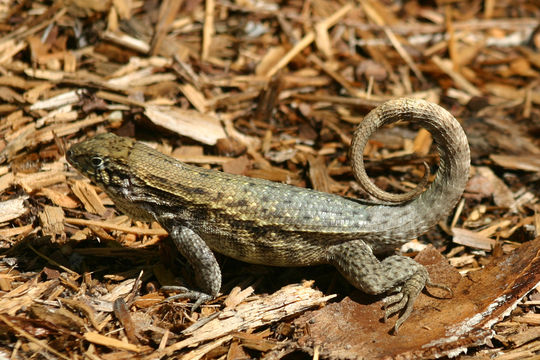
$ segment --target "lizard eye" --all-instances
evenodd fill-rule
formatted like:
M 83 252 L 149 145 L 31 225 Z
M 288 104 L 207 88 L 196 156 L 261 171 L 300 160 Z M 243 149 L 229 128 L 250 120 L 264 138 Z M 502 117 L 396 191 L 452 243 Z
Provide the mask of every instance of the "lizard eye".
M 96 168 L 101 168 L 103 165 L 103 159 L 99 157 L 92 157 L 91 160 L 92 165 Z

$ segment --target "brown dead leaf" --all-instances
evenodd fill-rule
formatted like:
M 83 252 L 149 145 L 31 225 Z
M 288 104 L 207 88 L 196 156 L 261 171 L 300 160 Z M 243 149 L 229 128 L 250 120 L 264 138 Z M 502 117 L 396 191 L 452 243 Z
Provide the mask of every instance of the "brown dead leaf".
M 328 305 L 322 309 L 310 312 L 294 321 L 295 326 L 305 330 L 299 341 L 300 346 L 310 354 L 315 344 L 321 346 L 321 356 L 337 359 L 354 358 L 431 358 L 463 352 L 468 347 L 483 343 L 493 335 L 491 328 L 492 324 L 499 321 L 513 309 L 524 295 L 533 289 L 540 281 L 540 238 L 524 244 L 510 254 L 494 259 L 485 268 L 461 277 L 434 248 L 423 250 L 415 260 L 426 265 L 434 282 L 446 284 L 453 289 L 454 296 L 450 299 L 439 299 L 425 295 L 420 295 L 415 304 L 415 309 L 411 316 L 402 326 L 398 335 L 390 335 L 391 324 L 382 323 L 382 301 L 375 301 L 361 297 L 354 301 L 348 297 L 338 303 Z
M 492 170 L 487 167 L 477 167 L 474 175 L 469 181 L 467 185 L 467 192 L 477 194 L 479 198 L 490 197 L 492 196 L 496 206 L 509 208 L 514 204 L 514 196 L 512 192 L 501 179 L 498 178 Z

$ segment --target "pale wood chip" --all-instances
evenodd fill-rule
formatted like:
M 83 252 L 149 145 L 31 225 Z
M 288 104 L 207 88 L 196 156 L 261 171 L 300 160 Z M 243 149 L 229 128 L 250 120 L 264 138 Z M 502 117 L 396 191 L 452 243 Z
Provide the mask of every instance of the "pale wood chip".
M 188 158 L 191 156 L 197 157 L 196 158 L 205 156 L 204 155 L 204 149 L 202 146 L 196 145 L 186 145 L 178 148 L 174 150 L 171 154 L 171 155 L 176 157 L 179 158 Z
M 286 53 L 286 49 L 282 46 L 275 46 L 268 49 L 265 54 L 257 65 L 255 69 L 255 74 L 264 76 L 267 72 L 268 73 L 272 66 L 278 62 Z
M 27 193 L 31 193 L 37 190 L 56 184 L 61 183 L 65 183 L 66 179 L 66 174 L 62 171 L 54 170 L 49 171 L 45 171 L 31 174 L 18 174 L 14 182 L 23 188 Z
M 172 63 L 172 59 L 156 56 L 146 58 L 134 57 L 129 58 L 129 62 L 122 66 L 116 70 L 111 74 L 111 78 L 117 78 L 131 73 L 138 70 L 138 69 L 150 67 L 154 68 L 169 67 Z
M 54 133 L 58 137 L 66 136 L 74 133 L 84 128 L 95 125 L 104 121 L 104 117 L 96 115 L 90 115 L 86 118 L 77 122 L 67 123 L 55 123 L 47 126 L 39 130 L 36 130 L 35 123 L 31 123 L 19 130 L 13 138 L 1 152 L 0 150 L 0 164 L 4 159 L 11 160 L 17 153 L 17 152 L 27 147 L 36 146 L 43 143 L 48 143 L 54 141 Z
M 328 31 L 328 27 L 322 22 L 318 22 L 320 23 L 315 24 L 314 31 L 315 29 L 315 43 L 320 51 L 324 54 L 327 59 L 331 59 L 333 56 L 333 49 L 332 45 Z
M 508 336 L 507 340 L 515 346 L 518 347 L 530 341 L 540 338 L 540 326 L 536 326 L 536 327 L 529 328 L 519 333 Z
M 0 176 L 0 193 L 2 193 L 11 186 L 14 182 L 15 178 L 13 173 L 11 172 L 10 172 Z
M 498 165 L 508 169 L 522 170 L 525 171 L 540 172 L 540 154 L 532 155 L 512 156 L 514 155 L 501 155 L 491 154 L 490 159 L 494 161 Z
M 217 348 L 227 342 L 233 339 L 233 335 L 227 335 L 213 341 L 203 345 L 197 348 L 182 356 L 182 360 L 198 360 L 202 358 L 211 351 Z M 230 351 L 228 354 L 230 355 Z M 235 358 L 237 357 L 232 357 Z
M 219 121 L 215 116 L 207 114 L 202 114 L 192 110 L 186 110 L 176 107 L 170 107 L 150 105 L 145 107 L 145 113 L 151 121 L 156 124 L 183 136 L 189 137 L 208 145 L 215 145 L 218 139 L 227 137 L 225 132 Z
M 38 195 L 42 195 L 48 198 L 52 202 L 56 205 L 65 208 L 74 209 L 78 207 L 78 203 L 69 196 L 64 193 L 48 187 L 45 187 L 40 189 L 37 193 Z M 0 191 L 1 193 L 1 188 Z
M 540 314 L 530 313 L 528 313 L 522 316 L 517 316 L 513 318 L 513 321 L 524 323 L 531 325 L 540 325 Z
M 458 87 L 462 89 L 471 95 L 476 96 L 481 96 L 482 92 L 471 83 L 461 74 L 455 71 L 453 67 L 452 61 L 448 59 L 442 59 L 436 55 L 432 57 L 432 61 L 445 73 L 452 78 L 456 85 Z
M 520 208 L 524 205 L 529 204 L 531 205 L 534 204 L 538 202 L 538 198 L 535 195 L 535 194 L 529 191 L 526 191 L 518 197 L 515 201 L 510 207 L 510 212 L 515 213 L 524 211 Z
M 122 95 L 105 91 L 98 91 L 96 94 L 97 97 L 116 103 L 125 105 L 130 106 L 144 107 L 145 104 L 132 98 Z
M 484 237 L 488 237 L 493 236 L 501 231 L 501 230 L 506 228 L 512 225 L 512 221 L 508 219 L 499 219 L 493 223 L 489 226 L 475 233 L 477 234 Z
M 124 33 L 119 32 L 105 31 L 103 34 L 103 38 L 112 42 L 144 54 L 148 54 L 150 50 L 150 45 L 146 42 L 142 40 L 133 37 Z
M 381 9 L 383 8 L 375 6 L 371 2 L 363 0 L 361 4 L 366 13 L 366 15 L 378 25 L 382 28 L 388 38 L 398 53 L 407 64 L 414 73 L 421 81 L 426 81 L 423 75 L 414 62 L 412 58 L 405 49 L 394 32 L 387 26 L 386 21 L 382 15 L 389 14 Z
M 515 87 L 507 84 L 497 83 L 491 83 L 487 82 L 489 83 L 484 84 L 484 88 L 491 94 L 501 98 L 517 100 L 522 101 L 525 97 L 525 89 L 518 89 Z
M 28 43 L 25 41 L 10 40 L 5 42 L 0 42 L 0 64 L 5 64 L 11 62 L 12 58 L 18 53 L 23 50 L 28 46 Z
M 113 4 L 120 18 L 121 19 L 125 20 L 129 20 L 131 17 L 131 12 L 132 12 L 135 5 L 132 1 L 128 0 L 113 0 Z
M 168 82 L 173 82 L 177 79 L 176 75 L 168 73 L 159 73 L 150 75 L 137 79 L 132 80 L 129 87 L 141 87 Z
M 2 309 L 2 313 L 10 315 L 14 315 L 23 308 L 30 306 L 35 300 L 41 298 L 43 294 L 51 291 L 59 285 L 59 280 L 57 279 L 39 282 L 37 278 L 33 278 L 36 280 L 30 280 L 15 288 L 9 292 L 4 294 L 0 298 L 0 309 Z
M 205 323 L 201 327 L 196 323 L 183 332 L 189 337 L 152 354 L 152 357 L 158 357 L 165 356 L 194 344 L 222 337 L 232 333 L 273 323 L 282 319 L 304 311 L 310 308 L 320 306 L 336 296 L 334 295 L 325 296 L 319 291 L 312 289 L 310 283 L 301 284 L 295 284 L 284 287 L 273 294 L 240 304 L 233 309 L 224 309 L 220 314 L 209 321 L 205 318 L 200 320 Z
M 5 292 L 12 291 L 13 287 L 14 276 L 10 274 L 0 273 L 0 291 Z
M 59 301 L 68 306 L 84 313 L 88 318 L 93 327 L 97 329 L 99 327 L 98 322 L 96 318 L 96 312 L 94 308 L 90 305 L 82 300 L 73 299 L 69 298 L 59 298 Z
M 96 332 L 87 332 L 83 334 L 84 339 L 90 342 L 110 348 L 115 349 L 119 349 L 126 350 L 138 353 L 152 350 L 147 346 L 141 346 L 132 344 L 110 337 L 102 335 Z
M 160 7 L 158 20 L 155 26 L 154 33 L 151 44 L 151 54 L 154 55 L 158 53 L 163 53 L 163 51 L 167 47 L 162 45 L 162 44 L 171 28 L 174 28 L 174 22 L 178 12 L 183 3 L 184 2 L 173 0 L 166 0 L 161 2 Z M 192 19 L 187 19 L 189 24 Z
M 31 88 L 23 94 L 23 97 L 27 103 L 33 104 L 37 102 L 39 97 L 43 95 L 45 92 L 54 87 L 53 83 L 46 81 L 48 82 L 38 82 L 35 86 Z
M 0 202 L 0 223 L 7 222 L 17 218 L 25 214 L 29 209 L 24 205 L 24 201 L 29 197 L 24 196 L 18 198 Z
M 0 86 L 0 100 L 7 103 L 20 103 L 24 102 L 23 97 L 18 93 L 14 90 L 8 87 L 2 86 Z
M 76 120 L 78 117 L 78 112 L 73 110 L 72 104 L 69 104 L 58 108 L 50 112 L 45 116 L 41 118 L 36 121 L 36 128 L 40 128 L 47 124 L 58 122 L 70 122 Z
M 71 188 L 73 192 L 82 203 L 87 211 L 102 216 L 107 210 L 103 204 L 95 189 L 95 187 L 84 181 L 75 180 Z
M 169 234 L 162 228 L 147 229 L 136 227 L 132 227 L 117 225 L 111 222 L 90 220 L 70 218 L 66 218 L 65 221 L 66 223 L 75 225 L 92 226 L 96 226 L 104 228 L 104 229 L 113 230 L 141 235 L 152 235 L 165 236 Z
M 34 69 L 28 68 L 24 70 L 24 73 L 28 76 L 32 78 L 35 78 L 47 80 L 55 82 L 61 81 L 66 75 L 66 73 L 62 71 L 54 71 L 50 70 Z
M 452 228 L 453 236 L 453 241 L 454 243 L 484 250 L 491 251 L 493 247 L 497 244 L 497 241 L 469 230 L 460 228 Z
M 133 87 L 140 87 L 149 85 L 161 82 L 170 81 L 176 80 L 176 76 L 170 73 L 156 74 L 154 67 L 148 67 L 132 72 L 121 77 L 109 79 L 106 84 L 118 89 L 123 89 L 127 90 Z
M 2 121 L 3 124 L 1 128 L 5 128 L 10 127 L 15 130 L 23 128 L 24 126 L 33 121 L 32 117 L 26 116 L 22 110 L 18 110 L 11 113 L 6 117 Z M 14 138 L 13 132 L 6 133 L 5 140 L 9 141 L 9 140 Z
M 202 92 L 196 88 L 191 84 L 188 83 L 179 85 L 179 88 L 184 95 L 188 100 L 200 113 L 205 114 L 208 112 L 208 107 L 209 101 Z
M 203 32 L 202 41 L 202 45 L 201 60 L 206 61 L 208 60 L 213 38 L 215 33 L 214 22 L 215 0 L 205 0 L 205 10 Z
M 101 239 L 106 240 L 112 241 L 117 240 L 114 236 L 109 235 L 103 228 L 96 226 L 92 225 L 88 225 L 88 229 L 90 229 L 94 235 Z
M 228 308 L 233 308 L 235 307 L 243 301 L 254 293 L 254 289 L 251 287 L 247 287 L 247 288 L 243 290 L 239 287 L 234 287 L 229 294 L 229 295 L 224 301 L 224 305 Z
M 136 284 L 136 279 L 130 278 L 116 285 L 106 294 L 100 297 L 99 296 L 99 300 L 104 301 L 111 301 L 111 307 L 109 311 L 113 311 L 112 307 L 112 303 L 119 297 L 123 297 L 127 295 L 132 292 L 133 288 Z M 90 302 L 93 301 L 94 297 L 86 299 Z M 105 311 L 101 310 L 97 309 L 99 311 Z
M 64 213 L 61 207 L 45 205 L 43 209 L 44 210 L 39 213 L 39 217 L 41 221 L 42 230 L 44 235 L 55 235 L 64 233 Z
M 12 228 L 0 229 L 0 238 L 4 238 L 6 239 L 13 238 L 19 235 L 23 235 L 24 236 L 28 234 L 32 231 L 34 230 L 34 228 L 33 224 L 23 225 L 25 226 L 16 227 Z
M 428 155 L 433 141 L 431 134 L 425 129 L 420 129 L 417 135 L 414 140 L 413 145 L 413 151 L 420 156 L 424 156 Z
M 265 352 L 269 351 L 273 349 L 282 347 L 286 345 L 286 343 L 273 340 L 264 339 L 272 334 L 269 328 L 263 331 L 256 333 L 250 333 L 244 332 L 235 334 L 233 338 L 240 340 L 242 345 L 247 348 L 259 351 Z
M 269 79 L 285 66 L 297 55 L 303 50 L 311 44 L 315 39 L 315 31 L 310 31 L 299 41 L 295 45 L 292 49 L 291 49 L 273 66 L 264 74 Z M 348 3 L 333 14 L 327 18 L 320 21 L 319 31 L 325 28 L 327 29 L 333 26 L 341 19 L 352 9 L 352 3 Z
M 473 264 L 475 263 L 475 255 L 468 255 L 467 254 L 457 257 L 452 257 L 448 259 L 449 263 L 454 267 L 458 268 Z

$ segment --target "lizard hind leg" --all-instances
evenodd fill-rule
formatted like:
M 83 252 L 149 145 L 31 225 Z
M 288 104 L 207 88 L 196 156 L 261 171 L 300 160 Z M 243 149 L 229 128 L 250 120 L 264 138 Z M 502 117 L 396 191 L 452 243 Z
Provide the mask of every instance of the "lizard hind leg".
M 380 261 L 373 253 L 371 248 L 363 240 L 355 240 L 336 245 L 330 246 L 328 250 L 328 262 L 337 268 L 340 273 L 354 286 L 368 294 L 377 295 L 385 293 L 394 293 L 385 299 L 385 314 L 384 319 L 397 312 L 402 312 L 394 327 L 395 333 L 412 312 L 415 299 L 426 285 L 432 285 L 427 271 L 424 266 L 407 257 L 399 255 L 390 256 Z
M 202 238 L 188 227 L 177 225 L 168 227 L 169 234 L 179 251 L 188 261 L 192 267 L 195 275 L 195 282 L 201 291 L 188 289 L 184 287 L 176 286 L 172 286 L 162 287 L 163 290 L 172 290 L 181 291 L 180 294 L 169 297 L 167 300 L 172 300 L 182 298 L 188 298 L 196 301 L 191 309 L 194 310 L 203 303 L 213 299 L 218 295 L 221 285 L 221 271 L 218 263 L 212 251 L 206 244 Z

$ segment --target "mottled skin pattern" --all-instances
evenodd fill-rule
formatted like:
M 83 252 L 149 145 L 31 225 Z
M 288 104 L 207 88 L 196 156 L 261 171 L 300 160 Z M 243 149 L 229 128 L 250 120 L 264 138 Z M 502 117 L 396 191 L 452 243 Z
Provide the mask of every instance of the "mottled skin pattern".
M 221 273 L 213 251 L 250 263 L 280 266 L 302 266 L 329 263 L 336 267 L 351 284 L 369 294 L 395 293 L 388 298 L 391 305 L 386 311 L 386 316 L 402 310 L 395 329 L 409 316 L 415 299 L 424 287 L 431 284 L 426 269 L 411 259 L 400 255 L 391 256 L 379 261 L 374 254 L 383 254 L 422 234 L 448 215 L 463 192 L 469 173 L 469 150 L 465 133 L 453 116 L 437 105 L 414 99 L 398 99 L 386 103 L 370 112 L 355 132 L 351 152 L 354 172 L 360 183 L 374 196 L 387 201 L 396 200 L 376 187 L 368 179 L 363 166 L 362 151 L 370 135 L 380 126 L 400 120 L 416 122 L 431 132 L 440 154 L 440 166 L 435 180 L 422 194 L 407 202 L 376 205 L 348 198 L 254 178 L 239 176 L 188 165 L 163 154 L 139 142 L 107 133 L 72 146 L 65 155 L 71 164 L 104 190 L 122 211 L 135 219 L 158 221 L 169 233 L 178 249 L 194 269 L 199 291 L 189 291 L 187 295 L 201 302 L 215 297 L 221 288 Z

